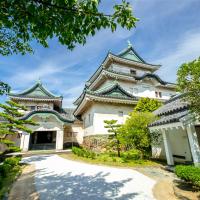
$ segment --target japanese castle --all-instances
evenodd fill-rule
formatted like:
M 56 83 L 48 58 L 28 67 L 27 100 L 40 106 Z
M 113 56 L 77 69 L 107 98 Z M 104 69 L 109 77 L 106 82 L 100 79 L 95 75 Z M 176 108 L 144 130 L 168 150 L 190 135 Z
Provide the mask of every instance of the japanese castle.
M 22 137 L 17 139 L 17 141 L 23 151 L 38 149 L 52 149 L 61 150 L 73 144 L 81 144 L 85 142 L 91 142 L 90 138 L 97 136 L 104 136 L 109 134 L 104 127 L 104 120 L 109 120 L 113 119 L 118 120 L 119 123 L 124 123 L 129 114 L 134 108 L 140 98 L 145 97 L 153 98 L 163 102 L 167 100 L 172 96 L 176 94 L 176 88 L 175 84 L 164 81 L 159 76 L 155 74 L 161 66 L 159 65 L 147 63 L 144 59 L 140 57 L 130 43 L 127 48 L 117 55 L 109 53 L 91 77 L 87 81 L 83 90 L 79 97 L 74 101 L 75 109 L 67 108 L 63 108 L 62 103 L 63 97 L 54 95 L 43 85 L 41 81 L 36 82 L 32 87 L 20 93 L 12 93 L 9 95 L 10 99 L 18 103 L 25 105 L 28 109 L 24 114 L 23 119 L 30 119 L 36 121 L 39 125 L 31 127 L 33 131 L 32 135 L 25 133 L 21 133 Z

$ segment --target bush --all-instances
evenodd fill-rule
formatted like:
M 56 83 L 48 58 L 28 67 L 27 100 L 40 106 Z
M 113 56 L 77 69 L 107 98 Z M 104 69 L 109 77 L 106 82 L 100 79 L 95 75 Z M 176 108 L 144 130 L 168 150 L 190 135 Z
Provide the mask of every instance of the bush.
M 6 158 L 3 163 L 4 164 L 0 165 L 0 175 L 4 177 L 5 177 L 10 173 L 14 172 L 18 172 L 20 170 L 19 163 L 19 161 L 22 159 L 19 157 L 9 157 L 11 158 Z
M 138 160 L 142 158 L 142 154 L 141 151 L 140 151 L 136 149 L 133 149 L 122 153 L 121 157 L 122 155 L 122 159 L 123 158 L 126 160 Z
M 19 165 L 19 163 L 21 159 L 20 157 L 8 157 L 10 158 L 6 158 L 4 162 L 4 164 L 8 164 L 14 167 L 14 166 Z
M 200 188 L 200 167 L 191 166 L 177 165 L 175 168 L 175 172 L 177 176 L 183 180 L 185 180 L 187 182 L 191 183 L 191 184 Z
M 96 158 L 96 154 L 92 151 L 82 148 L 76 147 L 72 147 L 72 152 L 78 156 L 83 157 L 94 159 Z

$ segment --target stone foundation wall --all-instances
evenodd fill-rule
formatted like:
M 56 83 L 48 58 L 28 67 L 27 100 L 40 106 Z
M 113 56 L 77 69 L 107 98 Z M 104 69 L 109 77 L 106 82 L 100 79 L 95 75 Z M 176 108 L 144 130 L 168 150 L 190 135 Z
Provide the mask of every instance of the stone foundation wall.
M 88 136 L 84 137 L 82 146 L 93 151 L 98 152 L 96 153 L 104 152 L 106 151 L 108 143 L 108 139 L 109 135 L 97 135 L 93 136 Z

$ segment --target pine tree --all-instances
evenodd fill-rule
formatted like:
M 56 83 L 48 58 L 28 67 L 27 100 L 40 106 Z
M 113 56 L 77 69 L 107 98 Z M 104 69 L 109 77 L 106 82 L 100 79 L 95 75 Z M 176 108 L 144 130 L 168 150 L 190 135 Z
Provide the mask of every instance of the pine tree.
M 10 86 L 7 84 L 1 81 L 0 82 L 0 95 L 7 94 L 10 90 Z
M 119 124 L 117 124 L 117 120 L 104 120 L 104 123 L 107 124 L 103 127 L 107 128 L 109 133 L 113 133 L 114 135 L 113 134 L 114 138 L 114 146 L 117 146 L 117 149 L 118 157 L 120 157 L 120 141 L 118 137 L 118 128 L 122 126 Z
M 10 100 L 5 102 L 7 103 L 5 104 L 0 104 L 0 108 L 2 108 L 2 110 L 0 113 L 0 117 L 3 119 L 1 123 L 0 121 L 0 144 L 5 144 L 8 148 L 10 150 L 14 150 L 18 149 L 15 145 L 15 143 L 9 139 L 9 136 L 16 135 L 16 136 L 21 134 L 18 133 L 21 131 L 29 133 L 32 133 L 32 130 L 25 125 L 36 125 L 36 123 L 34 121 L 30 120 L 24 120 L 20 118 L 24 115 L 21 111 L 25 111 L 27 110 L 26 107 Z

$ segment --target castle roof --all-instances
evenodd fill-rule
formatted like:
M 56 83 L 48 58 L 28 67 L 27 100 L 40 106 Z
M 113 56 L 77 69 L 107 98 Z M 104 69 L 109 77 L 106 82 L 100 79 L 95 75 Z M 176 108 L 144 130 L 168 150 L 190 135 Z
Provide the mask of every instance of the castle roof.
M 116 82 L 112 83 L 114 84 L 111 84 L 105 88 L 100 90 L 95 91 L 91 91 L 91 90 L 85 88 L 84 91 L 81 96 L 77 99 L 75 103 L 77 106 L 77 107 L 74 112 L 75 116 L 77 116 L 81 113 L 83 108 L 91 101 L 102 102 L 114 103 L 119 104 L 123 104 L 134 105 L 137 103 L 138 99 L 138 98 L 127 92 Z
M 108 53 L 106 57 L 102 63 L 94 73 L 89 79 L 86 84 L 89 86 L 99 75 L 101 72 L 109 67 L 111 63 L 118 63 L 130 66 L 131 67 L 135 67 L 143 69 L 148 70 L 153 73 L 154 72 L 159 69 L 161 65 L 157 65 L 148 63 L 142 58 L 139 55 L 132 46 L 130 43 L 128 47 L 118 54 L 114 54 L 110 52 Z
M 189 114 L 189 103 L 184 100 L 184 95 L 186 94 L 180 94 L 176 96 L 171 98 L 170 100 L 166 101 L 164 105 L 159 108 L 155 111 L 154 112 L 155 115 L 159 118 L 148 126 L 151 127 L 159 126 L 171 123 L 180 122 L 181 118 Z
M 135 61 L 137 62 L 146 63 L 142 57 L 140 57 L 140 56 L 136 51 L 130 43 L 128 46 L 128 47 L 121 52 L 116 56 L 118 56 L 122 58 L 123 58 Z
M 57 96 L 52 93 L 47 89 L 45 88 L 41 82 L 42 81 L 37 81 L 32 87 L 22 92 L 18 93 L 10 93 L 9 95 L 11 99 L 20 100 L 33 100 L 50 101 L 62 101 L 63 96 Z

